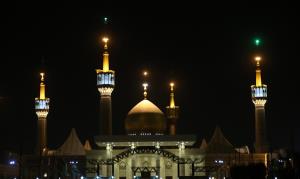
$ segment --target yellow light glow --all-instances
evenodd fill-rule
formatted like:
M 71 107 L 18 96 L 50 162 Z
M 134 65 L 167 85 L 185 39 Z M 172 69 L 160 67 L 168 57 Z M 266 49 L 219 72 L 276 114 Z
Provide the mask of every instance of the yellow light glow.
M 45 74 L 44 73 L 40 73 L 41 79 L 41 81 L 44 81 L 44 76 Z
M 144 90 L 147 90 L 148 84 L 147 83 L 143 83 Z
M 171 89 L 170 98 L 170 108 L 175 108 L 175 103 L 173 90 L 174 84 L 172 81 L 170 84 Z
M 103 70 L 104 72 L 108 72 L 109 70 L 109 54 L 108 53 L 104 53 L 103 56 Z
M 103 37 L 102 40 L 105 44 L 109 41 L 109 38 L 105 37 Z
M 259 69 L 257 70 L 256 71 L 256 86 L 261 86 L 262 84 L 261 74 L 261 70 Z
M 261 61 L 261 57 L 260 56 L 256 56 L 255 59 L 256 62 L 260 62 Z
M 144 93 L 144 97 L 146 100 L 147 96 L 147 90 L 148 84 L 147 83 L 143 83 L 144 91 L 143 95 Z
M 108 48 L 107 42 L 109 41 L 109 38 L 105 37 L 103 37 L 102 40 L 104 43 L 104 49 L 107 50 Z
M 145 70 L 143 73 L 144 76 L 147 76 L 148 74 L 147 70 L 146 72 Z
M 108 48 L 107 41 L 108 43 L 109 39 L 108 37 L 103 37 L 102 40 L 104 42 L 104 46 L 105 52 L 103 54 L 103 71 L 105 72 L 109 71 L 109 55 L 107 51 L 106 51 Z
M 255 59 L 257 68 L 256 71 L 256 86 L 261 86 L 262 85 L 261 72 L 260 67 L 259 69 L 261 58 L 260 56 L 256 56 Z
M 265 159 L 264 163 L 266 167 L 268 163 L 268 153 L 265 153 L 264 157 Z
M 172 82 L 170 83 L 171 91 L 173 91 L 174 83 Z
M 40 99 L 45 99 L 45 84 L 43 83 L 44 79 L 44 75 L 46 75 L 44 73 L 40 73 L 41 77 L 40 90 Z

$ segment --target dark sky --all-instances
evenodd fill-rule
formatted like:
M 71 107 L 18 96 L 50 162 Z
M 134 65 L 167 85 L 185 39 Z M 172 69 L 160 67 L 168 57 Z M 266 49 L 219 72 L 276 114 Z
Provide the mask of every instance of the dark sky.
M 150 72 L 149 85 L 149 99 L 164 111 L 169 99 L 168 84 L 172 79 L 176 83 L 175 92 L 176 104 L 180 106 L 180 118 L 178 122 L 178 134 L 196 134 L 200 139 L 210 140 L 215 126 L 219 125 L 230 142 L 236 146 L 247 145 L 252 148 L 254 140 L 254 106 L 251 100 L 250 87 L 255 81 L 255 64 L 253 60 L 254 51 L 253 38 L 259 36 L 263 41 L 261 48 L 263 59 L 263 82 L 268 85 L 268 101 L 266 105 L 267 125 L 270 143 L 274 148 L 283 147 L 290 147 L 293 140 L 299 150 L 300 131 L 299 99 L 299 71 L 298 67 L 299 53 L 299 21 L 293 6 L 262 7 L 251 4 L 238 9 L 212 6 L 177 5 L 175 8 L 165 5 L 155 10 L 154 5 L 127 8 L 106 7 L 105 3 L 99 4 L 36 4 L 27 2 L 8 5 L 3 12 L 1 28 L 0 81 L 0 119 L 2 123 L 0 133 L 1 149 L 17 150 L 21 143 L 25 151 L 32 151 L 36 142 L 37 119 L 34 109 L 34 98 L 39 95 L 39 73 L 43 68 L 46 73 L 47 97 L 51 98 L 51 108 L 48 117 L 48 144 L 50 148 L 57 148 L 63 143 L 72 128 L 75 127 L 81 140 L 92 139 L 98 132 L 99 114 L 99 94 L 96 87 L 96 76 L 95 69 L 102 65 L 102 46 L 98 40 L 104 32 L 103 17 L 109 16 L 109 26 L 106 31 L 110 34 L 110 68 L 116 71 L 116 86 L 112 96 L 113 110 L 113 130 L 115 134 L 124 134 L 124 120 L 129 110 L 142 99 L 141 73 L 145 68 Z

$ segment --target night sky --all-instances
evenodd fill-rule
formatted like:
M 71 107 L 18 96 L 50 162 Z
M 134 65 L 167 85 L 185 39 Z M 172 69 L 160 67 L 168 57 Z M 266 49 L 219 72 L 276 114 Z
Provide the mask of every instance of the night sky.
M 234 12 L 235 8 L 221 11 L 213 6 L 203 6 L 198 8 L 192 5 L 180 5 L 170 8 L 163 6 L 157 9 L 146 7 L 126 9 L 106 7 L 105 3 L 101 4 L 62 4 L 58 6 L 53 4 L 29 4 L 11 4 L 6 7 L 7 11 L 3 12 L 1 28 L 0 81 L 0 150 L 19 150 L 20 145 L 25 152 L 32 152 L 36 141 L 37 119 L 34 108 L 34 98 L 39 95 L 40 71 L 44 70 L 46 74 L 46 96 L 51 98 L 48 121 L 48 145 L 52 150 L 63 144 L 71 129 L 75 128 L 82 142 L 86 139 L 93 140 L 93 136 L 98 135 L 99 123 L 99 94 L 96 87 L 96 68 L 102 67 L 102 54 L 103 50 L 100 38 L 106 31 L 110 37 L 110 68 L 116 71 L 116 86 L 112 96 L 113 118 L 113 134 L 125 134 L 124 120 L 129 110 L 143 98 L 142 81 L 142 71 L 146 69 L 150 74 L 148 81 L 149 85 L 148 99 L 154 103 L 164 112 L 169 100 L 169 83 L 172 79 L 175 83 L 175 104 L 180 106 L 180 117 L 177 130 L 179 134 L 196 134 L 199 140 L 210 140 L 214 129 L 218 125 L 231 143 L 236 146 L 248 145 L 252 150 L 254 139 L 254 106 L 251 100 L 250 85 L 255 84 L 254 37 L 262 38 L 262 76 L 264 84 L 268 84 L 268 101 L 266 105 L 266 115 L 269 140 L 273 148 L 294 146 L 300 151 L 300 131 L 299 96 L 300 86 L 298 62 L 299 58 L 299 21 L 294 8 L 287 6 L 270 8 L 246 6 Z M 106 15 L 109 19 L 109 25 L 104 28 L 103 19 Z

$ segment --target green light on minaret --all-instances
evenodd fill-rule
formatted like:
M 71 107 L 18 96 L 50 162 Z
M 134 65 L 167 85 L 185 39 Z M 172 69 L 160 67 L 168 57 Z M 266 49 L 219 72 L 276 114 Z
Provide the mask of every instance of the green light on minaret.
M 256 46 L 259 46 L 261 44 L 261 40 L 257 38 L 256 37 L 255 41 L 254 41 Z

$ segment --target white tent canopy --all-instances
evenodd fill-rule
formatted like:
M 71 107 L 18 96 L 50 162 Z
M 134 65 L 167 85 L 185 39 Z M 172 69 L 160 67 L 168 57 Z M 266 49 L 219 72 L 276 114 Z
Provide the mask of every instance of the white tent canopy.
M 73 127 L 70 133 L 70 134 L 64 143 L 57 151 L 57 155 L 64 155 L 75 156 L 79 156 L 86 155 L 86 153 L 84 147 L 80 141 L 74 128 Z

